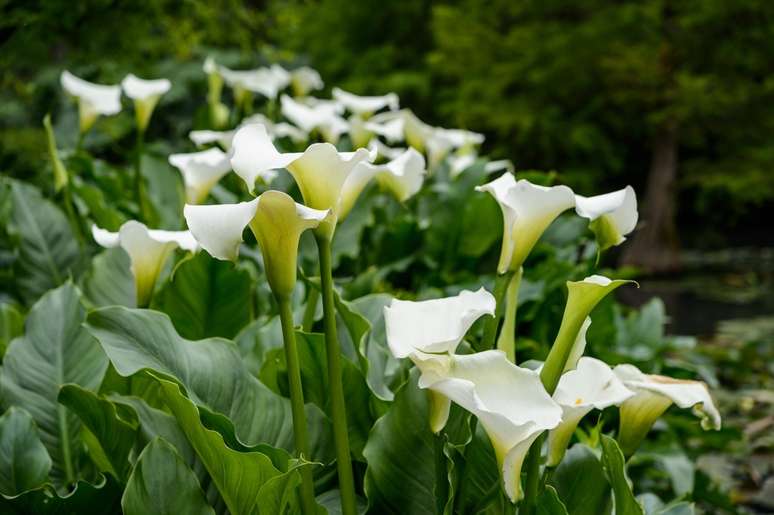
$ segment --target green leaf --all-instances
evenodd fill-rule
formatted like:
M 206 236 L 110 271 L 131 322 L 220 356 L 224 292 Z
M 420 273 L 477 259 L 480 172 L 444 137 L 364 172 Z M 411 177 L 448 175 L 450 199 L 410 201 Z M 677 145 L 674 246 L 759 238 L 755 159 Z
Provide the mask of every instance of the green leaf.
M 625 470 L 625 461 L 623 453 L 615 440 L 605 435 L 601 435 L 602 457 L 602 465 L 609 481 L 612 486 L 615 503 L 615 511 L 617 515 L 644 515 L 643 509 L 634 496 L 630 483 Z
M 477 258 L 483 255 L 496 242 L 502 237 L 502 214 L 498 204 L 491 195 L 479 194 L 471 194 L 466 203 L 461 214 L 461 222 L 459 248 L 460 255 Z
M 25 335 L 13 341 L 7 352 L 0 377 L 0 389 L 3 406 L 21 406 L 30 412 L 40 431 L 41 439 L 53 461 L 51 477 L 59 489 L 79 478 L 81 439 L 80 434 L 81 424 L 78 417 L 57 401 L 60 388 L 66 383 L 74 383 L 90 390 L 96 390 L 99 386 L 108 364 L 107 359 L 96 341 L 82 326 L 85 316 L 85 312 L 80 302 L 78 292 L 71 282 L 46 294 L 32 308 L 27 319 Z
M 121 492 L 114 480 L 102 476 L 97 484 L 93 484 L 83 481 L 76 482 L 74 488 L 65 494 L 59 494 L 49 483 L 11 499 L 0 498 L 0 513 L 12 515 L 81 515 L 87 513 L 91 515 L 114 515 L 120 511 L 119 501 Z
M 480 424 L 476 424 L 476 431 L 470 443 L 465 446 L 464 455 L 458 467 L 457 477 L 458 489 L 455 501 L 456 511 L 460 513 L 478 513 L 497 502 L 501 501 L 502 482 L 497 461 L 490 440 Z M 456 407 L 452 406 L 452 416 Z
M 89 314 L 87 328 L 99 341 L 119 374 L 128 377 L 144 369 L 151 369 L 176 378 L 185 388 L 190 398 L 212 418 L 211 422 L 224 429 L 231 423 L 239 443 L 248 447 L 263 443 L 293 451 L 292 419 L 290 401 L 273 392 L 249 373 L 232 341 L 217 338 L 195 341 L 186 340 L 178 335 L 168 317 L 162 313 L 149 310 L 131 309 L 115 306 L 99 309 Z M 323 461 L 331 454 L 327 443 L 329 436 L 329 424 L 318 408 L 307 405 L 307 415 L 310 431 L 310 445 L 314 459 Z
M 569 515 L 566 507 L 559 497 L 556 490 L 552 486 L 547 485 L 538 499 L 536 511 L 537 515 Z
M 23 333 L 24 317 L 14 305 L 9 303 L 4 302 L 0 304 L 0 360 L 4 356 L 8 346 L 13 339 Z
M 198 255 L 181 263 L 160 296 L 157 307 L 168 314 L 181 336 L 191 339 L 199 339 L 216 336 L 232 338 L 251 321 L 252 284 L 249 272 L 236 267 L 233 263 L 214 259 L 205 252 L 200 252 Z
M 123 495 L 121 503 L 124 515 L 145 515 L 151 513 L 161 515 L 176 515 L 180 514 L 201 515 L 215 515 L 214 511 L 207 503 L 194 473 L 183 461 L 172 445 L 160 438 L 156 438 L 147 445 L 138 458 Z
M 38 430 L 30 414 L 23 409 L 12 407 L 0 418 L 0 494 L 10 497 L 19 495 L 42 485 L 47 479 L 52 462 L 38 435 Z
M 90 184 L 84 182 L 76 178 L 71 185 L 75 201 L 79 202 L 79 207 L 83 207 L 82 211 L 86 211 L 90 214 L 93 221 L 98 227 L 114 232 L 118 230 L 122 224 L 126 221 L 126 217 L 112 205 L 105 197 L 104 191 Z
M 434 495 L 436 476 L 435 470 L 434 439 L 429 426 L 427 392 L 419 389 L 417 385 L 418 374 L 415 368 L 406 383 L 398 390 L 390 410 L 375 423 L 363 453 L 368 463 L 364 484 L 364 489 L 369 502 L 368 513 L 390 514 L 426 514 L 435 512 L 436 504 Z
M 92 458 L 102 471 L 111 473 L 119 481 L 125 481 L 129 473 L 130 465 L 128 458 L 135 441 L 137 420 L 129 421 L 120 418 L 115 405 L 110 401 L 96 394 L 77 385 L 68 384 L 63 386 L 59 394 L 58 401 L 77 414 L 85 426 L 93 436 L 93 444 L 89 446 Z
M 596 515 L 604 512 L 610 488 L 604 473 L 602 465 L 592 449 L 582 444 L 577 444 L 570 448 L 552 476 L 551 483 L 556 489 L 560 497 L 563 501 L 570 515 Z
M 141 169 L 145 185 L 144 191 L 146 195 L 145 201 L 150 203 L 153 211 L 153 218 L 150 222 L 152 226 L 172 230 L 177 230 L 181 227 L 184 199 L 182 181 L 180 173 L 169 165 L 165 155 L 163 159 L 147 153 L 142 155 Z
M 370 331 L 366 337 L 360 340 L 358 349 L 369 386 L 377 397 L 383 400 L 390 401 L 395 397 L 390 387 L 400 368 L 400 363 L 392 354 L 387 346 L 384 319 L 384 307 L 390 304 L 393 297 L 388 294 L 372 294 L 354 300 L 348 303 L 354 310 L 370 323 Z
M 37 189 L 29 185 L 14 181 L 11 185 L 13 210 L 11 220 L 11 226 L 18 237 L 17 258 L 15 262 L 16 281 L 20 295 L 28 304 L 33 302 L 45 292 L 59 285 L 76 273 L 80 258 L 78 245 L 65 215 L 59 208 L 43 197 Z
M 130 268 L 131 263 L 128 254 L 119 247 L 104 250 L 93 259 L 90 266 L 82 280 L 82 284 L 84 299 L 90 306 L 101 307 L 113 305 L 119 305 L 130 307 L 136 307 L 136 289 L 133 275 Z
M 272 514 L 283 513 L 288 506 L 295 502 L 295 490 L 300 481 L 300 477 L 296 469 L 292 467 L 284 472 L 276 468 L 268 456 L 260 452 L 238 452 L 228 447 L 220 433 L 206 428 L 201 424 L 198 408 L 182 394 L 178 385 L 173 382 L 158 378 L 168 407 L 173 414 L 215 483 L 229 510 L 233 515 L 252 514 Z

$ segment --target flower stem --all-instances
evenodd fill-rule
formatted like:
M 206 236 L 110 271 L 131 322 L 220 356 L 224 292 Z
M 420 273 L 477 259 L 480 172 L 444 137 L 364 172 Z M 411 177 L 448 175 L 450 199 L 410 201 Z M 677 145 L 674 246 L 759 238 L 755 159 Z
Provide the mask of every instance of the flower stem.
M 509 271 L 502 275 L 498 275 L 495 282 L 494 295 L 497 305 L 494 317 L 486 319 L 482 341 L 481 350 L 488 350 L 494 348 L 499 324 L 504 312 L 504 302 L 503 302 L 510 279 L 513 273 Z
M 444 515 L 449 493 L 447 463 L 446 456 L 444 452 L 445 438 L 442 431 L 434 435 L 434 440 L 436 484 L 435 492 L 436 502 L 436 513 L 440 515 Z
M 293 422 L 295 446 L 299 457 L 309 459 L 309 449 L 307 433 L 307 425 L 304 408 L 304 402 L 299 359 L 294 330 L 291 302 L 289 297 L 275 296 L 279 306 L 279 312 L 281 323 L 287 367 Z M 302 467 L 300 471 L 302 483 L 301 492 L 303 511 L 304 515 L 314 515 L 316 511 L 316 506 L 312 473 L 310 467 Z
M 311 332 L 314 324 L 314 320 L 319 299 L 320 293 L 318 289 L 314 287 L 310 287 L 308 294 L 304 313 L 303 315 L 302 328 L 304 332 Z
M 516 315 L 518 304 L 518 296 L 523 270 L 520 266 L 519 270 L 512 274 L 508 283 L 504 303 L 504 322 L 497 341 L 497 349 L 504 351 L 507 357 L 510 361 L 515 363 L 515 347 Z
M 149 222 L 145 205 L 143 180 L 141 166 L 142 157 L 144 142 L 144 132 L 138 128 L 136 132 L 135 158 L 134 167 L 134 183 L 135 195 L 140 217 L 145 223 Z
M 342 380 L 342 372 L 340 358 L 340 346 L 337 335 L 333 289 L 331 250 L 331 240 L 324 235 L 316 234 L 316 239 L 318 248 L 323 306 L 323 316 L 327 359 L 329 390 L 334 437 L 337 459 L 337 464 L 342 511 L 342 515 L 356 515 L 356 501 L 353 474 L 351 462 L 345 404 Z
M 522 508 L 519 512 L 521 515 L 522 511 L 526 515 L 532 515 L 535 511 L 541 485 L 540 470 L 541 451 L 545 436 L 544 432 L 534 441 L 530 449 L 526 458 L 526 464 L 527 475 L 525 487 L 525 495 Z

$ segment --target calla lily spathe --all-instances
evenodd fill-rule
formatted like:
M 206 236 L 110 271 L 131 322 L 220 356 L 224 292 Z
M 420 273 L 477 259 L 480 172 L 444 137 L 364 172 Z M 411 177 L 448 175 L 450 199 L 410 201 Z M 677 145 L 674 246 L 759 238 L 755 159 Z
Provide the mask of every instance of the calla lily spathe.
M 267 170 L 286 168 L 293 176 L 302 194 L 305 204 L 314 209 L 329 211 L 329 217 L 317 230 L 330 239 L 333 234 L 342 206 L 351 206 L 362 189 L 361 179 L 353 173 L 358 164 L 374 157 L 365 149 L 359 149 L 354 152 L 338 152 L 333 145 L 326 143 L 319 143 L 309 146 L 304 152 L 288 153 L 280 153 L 274 146 L 264 127 L 260 125 L 248 125 L 238 130 L 233 141 L 231 163 L 234 170 L 252 190 L 257 177 Z
M 226 150 L 230 149 L 233 138 L 237 130 L 222 131 L 206 130 L 195 130 L 190 132 L 189 133 L 189 138 L 193 143 L 199 147 L 215 143 L 219 145 L 222 149 Z
M 92 234 L 96 242 L 103 247 L 107 248 L 120 247 L 126 251 L 131 261 L 131 270 L 135 278 L 137 306 L 144 307 L 149 304 L 157 278 L 170 254 L 177 248 L 192 252 L 198 252 L 199 246 L 190 231 L 169 231 L 148 229 L 144 224 L 136 221 L 128 221 L 121 226 L 118 232 L 111 232 L 92 225 Z
M 618 440 L 625 455 L 633 454 L 654 423 L 673 403 L 682 408 L 692 408 L 701 419 L 702 428 L 719 430 L 721 426 L 721 418 L 705 383 L 698 381 L 674 379 L 666 376 L 645 374 L 633 365 L 626 364 L 615 366 L 614 372 L 627 388 L 635 392 L 634 396 L 626 400 L 621 406 L 620 424 Z
M 476 416 L 490 438 L 501 472 L 504 489 L 512 503 L 522 498 L 520 475 L 523 462 L 531 445 L 543 431 L 555 428 L 561 422 L 562 410 L 548 394 L 542 384 L 537 372 L 517 366 L 508 360 L 503 351 L 491 350 L 468 355 L 457 355 L 416 353 L 412 359 L 422 373 L 419 380 L 419 388 L 428 388 L 448 398 Z
M 200 152 L 175 154 L 170 155 L 168 159 L 170 164 L 180 170 L 185 185 L 187 204 L 200 204 L 207 196 L 214 185 L 227 173 L 232 170 L 228 155 L 218 148 L 211 148 Z
M 594 358 L 582 357 L 577 363 L 572 370 L 563 374 L 552 398 L 562 407 L 562 421 L 557 427 L 550 431 L 548 441 L 549 450 L 548 461 L 548 466 L 555 466 L 559 464 L 564 455 L 568 443 L 580 420 L 593 409 L 602 410 L 611 406 L 618 406 L 634 395 L 613 372 L 607 364 Z
M 273 140 L 286 137 L 295 143 L 299 144 L 307 142 L 309 138 L 308 133 L 291 124 L 284 122 L 273 122 L 263 114 L 257 113 L 244 119 L 240 125 L 243 126 L 253 124 L 260 124 L 264 126 Z
M 64 90 L 78 101 L 80 132 L 84 133 L 88 131 L 100 115 L 110 116 L 121 112 L 121 87 L 117 85 L 101 85 L 82 80 L 65 69 L 60 76 L 60 81 Z
M 294 96 L 301 97 L 308 95 L 311 91 L 321 89 L 324 87 L 324 83 L 318 71 L 308 66 L 303 66 L 290 71 L 291 85 Z
M 170 90 L 171 86 L 171 82 L 167 79 L 163 79 L 147 80 L 139 78 L 133 74 L 129 74 L 121 81 L 121 86 L 126 96 L 134 101 L 137 126 L 140 131 L 144 132 L 147 127 L 153 111 L 161 96 Z
M 621 190 L 591 197 L 575 196 L 577 214 L 591 221 L 589 226 L 594 233 L 598 242 L 600 251 L 622 243 L 626 240 L 626 236 L 633 231 L 637 224 L 638 216 L 636 195 L 631 185 Z
M 340 115 L 341 108 L 337 103 L 321 101 L 311 101 L 309 105 L 295 100 L 283 94 L 281 100 L 281 113 L 295 125 L 307 133 L 311 133 L 316 130 L 320 133 L 327 142 L 336 144 L 341 136 L 348 131 L 349 125 Z
M 212 205 L 185 205 L 184 215 L 189 228 L 195 238 L 204 249 L 214 257 L 224 260 L 236 260 L 245 227 L 249 226 L 259 243 L 264 259 L 264 265 L 271 288 L 277 295 L 286 296 L 291 294 L 295 285 L 298 242 L 303 231 L 315 228 L 328 216 L 328 211 L 315 210 L 294 202 L 292 198 L 283 192 L 269 190 L 251 201 L 234 204 Z
M 364 122 L 364 126 L 365 130 L 382 137 L 390 144 L 395 144 L 405 141 L 404 131 L 405 121 L 401 112 L 388 111 L 373 116 Z
M 501 274 L 509 270 L 516 271 L 520 268 L 537 241 L 550 224 L 563 212 L 576 204 L 572 190 L 565 186 L 546 187 L 533 184 L 526 180 L 516 181 L 512 174 L 508 173 L 482 186 L 478 186 L 476 190 L 490 193 L 500 205 L 503 215 L 503 238 L 498 270 Z
M 386 108 L 392 111 L 396 111 L 399 107 L 399 99 L 396 93 L 391 93 L 381 96 L 362 96 L 356 95 L 338 88 L 334 87 L 332 91 L 332 97 L 350 112 L 359 116 L 364 119 L 376 112 Z
M 287 87 L 291 81 L 291 77 L 289 72 L 277 64 L 274 64 L 269 67 L 265 67 L 249 70 L 232 70 L 223 66 L 219 66 L 219 72 L 226 84 L 233 88 L 236 101 L 241 104 L 244 101 L 246 92 L 258 93 L 270 99 L 276 99 L 280 91 Z
M 376 155 L 376 159 L 382 158 L 388 160 L 394 159 L 403 154 L 406 150 L 406 148 L 395 148 L 389 147 L 377 139 L 372 139 L 369 143 L 368 148 L 371 153 Z

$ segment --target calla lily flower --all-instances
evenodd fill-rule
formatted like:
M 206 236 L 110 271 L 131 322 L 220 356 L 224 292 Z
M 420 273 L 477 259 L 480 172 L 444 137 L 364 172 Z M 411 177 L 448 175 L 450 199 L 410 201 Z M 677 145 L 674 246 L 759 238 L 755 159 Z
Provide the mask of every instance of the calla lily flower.
M 189 133 L 189 139 L 196 145 L 200 147 L 210 144 L 215 143 L 225 150 L 230 149 L 232 140 L 237 130 L 224 131 L 204 130 L 195 130 L 190 132 Z
M 361 162 L 353 173 L 353 178 L 359 179 L 359 190 L 355 191 L 355 181 L 351 180 L 350 194 L 342 199 L 339 216 L 341 220 L 349 213 L 360 192 L 364 189 L 368 181 L 373 178 L 384 188 L 391 192 L 399 202 L 403 202 L 418 192 L 422 185 L 426 173 L 424 157 L 413 148 L 409 148 L 394 159 L 384 164 L 375 165 L 367 162 Z
M 287 137 L 295 143 L 299 144 L 306 142 L 309 138 L 309 134 L 295 126 L 285 122 L 273 122 L 263 114 L 257 113 L 244 119 L 240 125 L 240 127 L 245 125 L 256 124 L 264 125 L 269 135 L 275 140 L 281 138 Z
M 626 235 L 633 231 L 636 226 L 638 218 L 637 201 L 634 190 L 630 185 L 621 190 L 601 195 L 590 197 L 576 196 L 576 211 L 578 215 L 590 220 L 590 229 L 594 232 L 601 251 L 620 244 L 626 240 Z
M 405 138 L 404 134 L 405 122 L 402 112 L 387 111 L 383 113 L 377 114 L 365 121 L 365 129 L 384 138 L 388 143 L 393 144 L 403 142 Z
M 503 214 L 504 224 L 503 240 L 498 268 L 498 273 L 504 273 L 509 270 L 515 271 L 520 268 L 537 241 L 550 224 L 564 211 L 576 205 L 573 191 L 565 186 L 546 187 L 533 184 L 526 180 L 516 181 L 512 174 L 505 174 L 497 179 L 475 189 L 490 193 L 500 205 Z
M 107 248 L 120 247 L 124 249 L 130 257 L 131 269 L 135 279 L 137 306 L 144 307 L 149 304 L 157 278 L 170 254 L 177 248 L 192 252 L 198 252 L 199 246 L 190 231 L 176 231 L 150 230 L 142 223 L 135 221 L 128 221 L 121 226 L 118 232 L 111 232 L 92 225 L 92 234 L 96 242 L 101 246 Z
M 263 67 L 251 70 L 232 70 L 220 65 L 219 69 L 220 73 L 227 85 L 233 88 L 236 102 L 241 104 L 245 101 L 247 92 L 258 93 L 269 99 L 276 99 L 280 91 L 287 87 L 291 81 L 290 73 L 279 65 L 274 64 L 269 67 Z
M 64 90 L 78 100 L 80 132 L 84 133 L 88 131 L 94 123 L 99 115 L 107 116 L 116 114 L 121 111 L 121 86 L 95 84 L 81 79 L 66 70 L 60 75 L 60 81 Z
M 705 383 L 698 381 L 674 379 L 666 376 L 645 374 L 633 365 L 626 364 L 615 366 L 614 372 L 627 388 L 633 391 L 637 394 L 626 400 L 620 407 L 620 424 L 618 440 L 625 455 L 632 455 L 654 423 L 673 403 L 682 408 L 692 408 L 701 419 L 702 428 L 719 430 L 721 426 L 721 418 Z
M 543 431 L 553 429 L 561 422 L 562 410 L 546 391 L 537 372 L 517 366 L 508 360 L 503 351 L 491 350 L 468 355 L 456 355 L 416 353 L 413 360 L 422 373 L 419 380 L 419 388 L 428 388 L 448 398 L 476 416 L 490 438 L 501 472 L 504 489 L 510 500 L 514 503 L 523 497 L 520 481 L 522 464 L 531 445 Z
M 203 71 L 207 74 L 208 82 L 208 90 L 207 99 L 210 112 L 211 121 L 215 127 L 220 128 L 227 124 L 229 113 L 228 107 L 221 102 L 221 98 L 223 83 L 223 77 L 221 76 L 219 67 L 212 57 L 208 57 L 203 64 Z
M 171 86 L 171 82 L 167 79 L 147 80 L 139 78 L 132 74 L 129 74 L 122 80 L 121 85 L 125 94 L 134 101 L 135 106 L 136 120 L 139 131 L 144 132 L 147 126 L 153 111 L 161 96 L 170 90 Z
M 476 292 L 464 290 L 456 296 L 422 301 L 405 301 L 393 299 L 390 305 L 384 308 L 384 314 L 387 342 L 391 352 L 397 358 L 409 357 L 413 360 L 420 353 L 453 353 L 475 321 L 484 315 L 494 315 L 496 301 L 494 297 L 482 287 Z M 450 400 L 443 395 L 431 393 L 430 427 L 434 433 L 441 432 L 449 416 Z
M 457 152 L 447 157 L 449 165 L 450 178 L 455 178 L 474 164 L 479 157 L 476 152 L 466 151 L 468 152 Z M 498 172 L 515 173 L 515 169 L 511 160 L 496 160 L 484 163 L 484 170 L 486 174 L 490 174 Z
M 374 135 L 373 132 L 366 128 L 366 123 L 359 115 L 353 114 L 347 121 L 349 125 L 348 127 L 348 131 L 353 148 L 367 147 Z
M 353 173 L 358 163 L 375 158 L 365 149 L 359 149 L 354 152 L 338 152 L 333 145 L 326 143 L 313 144 L 303 152 L 289 153 L 280 153 L 273 144 L 263 125 L 249 125 L 239 129 L 233 140 L 231 163 L 234 170 L 246 183 L 251 192 L 254 187 L 255 179 L 267 170 L 286 168 L 293 176 L 300 189 L 306 205 L 316 210 L 329 210 L 329 218 L 316 230 L 328 238 L 332 237 L 338 219 L 341 214 L 341 206 L 351 206 L 363 187 L 361 178 Z
M 623 383 L 606 363 L 590 357 L 582 357 L 577 363 L 577 367 L 570 371 L 563 374 L 552 398 L 562 407 L 562 422 L 549 433 L 548 443 L 549 449 L 548 466 L 557 466 L 563 458 L 568 443 L 580 420 L 593 409 L 602 410 L 608 407 L 618 405 L 635 395 L 632 391 L 626 388 Z
M 296 283 L 297 254 L 299 239 L 304 230 L 316 228 L 328 215 L 328 211 L 315 210 L 294 202 L 292 198 L 283 192 L 269 190 L 251 201 L 235 204 L 213 205 L 185 205 L 184 213 L 188 226 L 199 244 L 214 257 L 224 260 L 236 260 L 244 229 L 249 225 L 259 244 L 264 258 L 264 265 L 269 283 L 275 294 L 279 296 L 290 296 Z
M 371 153 L 375 153 L 377 157 L 376 159 L 382 158 L 388 160 L 394 159 L 403 154 L 407 150 L 404 148 L 392 148 L 387 146 L 377 139 L 372 139 L 369 143 L 368 148 Z
M 211 148 L 204 151 L 192 153 L 172 154 L 168 159 L 170 164 L 179 169 L 183 177 L 186 193 L 186 199 L 189 204 L 197 204 L 202 202 L 207 196 L 214 185 L 227 173 L 231 170 L 230 160 L 227 154 L 217 148 Z
M 363 119 L 367 118 L 374 113 L 382 109 L 387 108 L 392 111 L 398 110 L 399 106 L 399 100 L 397 94 L 391 93 L 381 96 L 362 96 L 356 95 L 335 87 L 332 91 L 333 98 L 353 114 L 359 115 Z
M 307 105 L 291 98 L 286 95 L 281 95 L 281 114 L 308 134 L 317 129 L 326 141 L 335 144 L 342 134 L 346 133 L 349 127 L 348 123 L 339 114 L 340 106 L 329 102 L 313 102 L 314 105 Z
M 294 96 L 301 97 L 308 95 L 311 91 L 321 89 L 324 87 L 324 83 L 318 71 L 308 66 L 303 66 L 290 71 L 291 85 Z

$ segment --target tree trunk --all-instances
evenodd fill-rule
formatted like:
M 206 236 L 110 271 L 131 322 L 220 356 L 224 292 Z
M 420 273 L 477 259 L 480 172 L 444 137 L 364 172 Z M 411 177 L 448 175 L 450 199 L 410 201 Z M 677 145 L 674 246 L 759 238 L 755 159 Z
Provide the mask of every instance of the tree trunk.
M 679 241 L 676 224 L 676 203 L 677 151 L 678 147 L 677 124 L 670 121 L 658 129 L 654 139 L 650 170 L 649 171 L 641 226 L 634 234 L 631 242 L 625 245 L 621 260 L 623 264 L 636 266 L 650 273 L 667 273 L 676 271 L 679 267 Z

